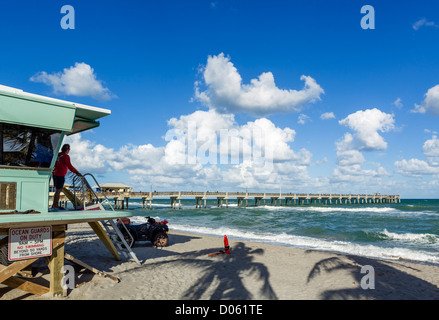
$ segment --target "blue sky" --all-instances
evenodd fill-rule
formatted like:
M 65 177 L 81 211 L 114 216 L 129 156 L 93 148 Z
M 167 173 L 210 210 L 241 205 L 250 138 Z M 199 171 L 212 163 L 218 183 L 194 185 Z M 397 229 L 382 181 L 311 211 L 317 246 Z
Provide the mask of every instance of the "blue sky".
M 83 172 L 94 172 L 102 182 L 124 182 L 140 190 L 158 189 L 233 190 L 302 192 L 383 193 L 400 194 L 406 198 L 437 198 L 439 187 L 439 116 L 439 4 L 435 1 L 245 1 L 212 1 L 17 1 L 4 3 L 0 12 L 0 27 L 2 38 L 0 84 L 21 89 L 25 91 L 110 109 L 113 115 L 103 119 L 99 128 L 72 138 L 72 162 Z M 273 155 L 247 161 L 243 152 L 238 164 L 212 157 L 206 162 L 187 151 L 193 137 L 188 132 L 188 123 L 197 127 L 196 153 L 208 148 L 211 154 L 220 150 L 219 131 L 236 132 L 244 145 L 249 142 L 244 130 L 252 129 L 270 139 L 262 148 L 274 151 Z M 60 22 L 64 15 L 60 12 L 63 5 L 71 5 L 75 11 L 75 29 L 62 30 Z M 365 15 L 359 12 L 364 5 L 372 5 L 375 11 L 375 29 L 362 30 L 360 22 Z M 271 166 L 257 170 L 257 161 Z

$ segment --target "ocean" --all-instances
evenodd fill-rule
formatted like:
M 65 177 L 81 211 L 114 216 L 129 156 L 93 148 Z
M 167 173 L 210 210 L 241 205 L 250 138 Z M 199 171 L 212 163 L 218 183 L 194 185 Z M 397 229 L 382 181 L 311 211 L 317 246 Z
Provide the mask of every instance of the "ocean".
M 173 230 L 217 236 L 227 236 L 233 248 L 233 241 L 248 240 L 273 244 L 362 256 L 375 258 L 411 260 L 426 263 L 439 264 L 439 200 L 403 199 L 399 204 L 359 204 L 290 206 L 274 206 L 270 205 L 255 207 L 249 198 L 249 207 L 237 207 L 237 200 L 229 199 L 229 208 L 217 208 L 217 200 L 207 200 L 207 208 L 195 208 L 195 199 L 182 199 L 182 209 L 170 209 L 170 199 L 154 199 L 151 210 L 142 208 L 142 199 L 131 198 L 128 208 L 136 217 L 131 219 L 134 223 L 145 221 L 145 216 L 150 216 L 169 221 L 170 234 Z

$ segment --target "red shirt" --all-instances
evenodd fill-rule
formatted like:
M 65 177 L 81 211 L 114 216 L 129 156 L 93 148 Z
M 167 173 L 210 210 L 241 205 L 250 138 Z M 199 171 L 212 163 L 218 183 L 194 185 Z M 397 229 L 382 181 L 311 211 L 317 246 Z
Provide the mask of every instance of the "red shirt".
M 65 153 L 61 152 L 58 155 L 57 161 L 56 161 L 53 173 L 54 176 L 65 176 L 67 172 L 68 169 L 74 173 L 78 173 L 78 172 L 71 164 L 69 155 Z

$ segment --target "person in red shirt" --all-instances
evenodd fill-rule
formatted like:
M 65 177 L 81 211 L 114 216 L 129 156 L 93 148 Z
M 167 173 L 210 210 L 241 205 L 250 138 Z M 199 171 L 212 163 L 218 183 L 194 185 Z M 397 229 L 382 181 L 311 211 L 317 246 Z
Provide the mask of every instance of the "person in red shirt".
M 72 165 L 70 161 L 70 156 L 68 155 L 70 150 L 70 145 L 65 143 L 62 147 L 61 151 L 58 155 L 57 161 L 56 161 L 53 173 L 53 178 L 55 189 L 55 191 L 52 208 L 59 208 L 59 202 L 60 194 L 63 188 L 65 181 L 65 176 L 68 170 L 78 175 L 78 176 L 82 176 Z

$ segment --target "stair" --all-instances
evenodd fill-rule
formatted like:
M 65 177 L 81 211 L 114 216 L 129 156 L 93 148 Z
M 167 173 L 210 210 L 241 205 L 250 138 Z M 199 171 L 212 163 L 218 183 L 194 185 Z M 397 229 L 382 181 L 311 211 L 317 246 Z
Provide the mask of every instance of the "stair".
M 141 265 L 141 263 L 126 241 L 121 231 L 114 220 L 105 220 L 103 221 L 89 222 L 90 227 L 92 228 L 104 244 L 117 260 L 120 260 L 121 253 L 125 258 L 134 260 L 137 264 Z M 97 186 L 101 189 L 97 181 L 92 174 L 88 173 L 81 176 L 82 177 L 76 176 L 73 180 L 73 187 L 74 193 L 64 187 L 63 191 L 66 196 L 71 202 L 75 208 L 75 210 L 105 210 L 103 204 L 108 204 L 110 208 L 114 211 L 113 207 L 104 193 L 104 199 L 101 201 L 88 182 L 86 177 L 89 176 L 93 179 Z M 132 237 L 125 225 L 121 224 L 128 235 Z M 76 193 L 79 188 L 83 197 L 79 198 Z M 87 194 L 88 199 L 85 198 Z

